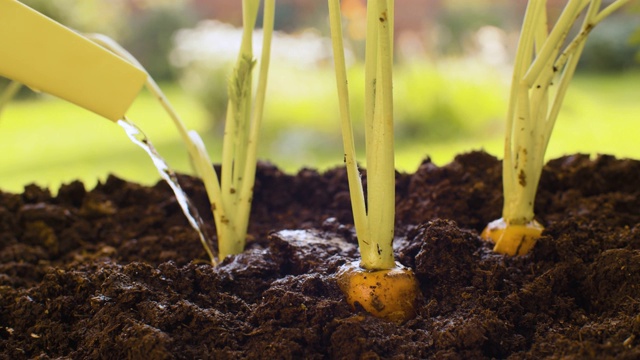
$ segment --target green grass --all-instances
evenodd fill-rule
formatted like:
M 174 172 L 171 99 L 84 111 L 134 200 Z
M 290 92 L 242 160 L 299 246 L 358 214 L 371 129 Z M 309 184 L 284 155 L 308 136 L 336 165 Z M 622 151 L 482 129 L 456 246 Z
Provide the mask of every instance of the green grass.
M 8 106 L 0 119 L 0 190 L 20 192 L 25 184 L 34 183 L 56 190 L 60 184 L 79 179 L 91 187 L 110 173 L 145 184 L 152 184 L 159 179 L 147 155 L 129 141 L 120 127 L 93 114 L 53 98 L 39 100 L 14 101 Z M 413 171 L 428 154 L 438 164 L 446 164 L 458 153 L 482 148 L 501 158 L 504 116 L 506 112 L 508 75 L 463 64 L 458 66 L 441 66 L 407 65 L 396 68 L 395 92 L 397 129 L 397 167 L 404 171 Z M 343 163 L 334 78 L 330 68 L 311 71 L 279 68 L 275 66 L 271 72 L 259 157 L 271 161 L 291 173 L 304 166 L 323 169 Z M 570 87 L 547 152 L 547 159 L 571 153 L 607 153 L 622 157 L 640 158 L 640 150 L 637 145 L 636 121 L 640 118 L 640 103 L 637 99 L 640 72 L 613 75 L 577 75 Z M 144 130 L 159 151 L 177 171 L 190 172 L 186 151 L 179 139 L 171 122 L 159 105 L 144 91 L 127 115 Z M 189 127 L 201 132 L 214 162 L 220 161 L 220 127 L 209 121 L 205 108 L 174 85 L 164 87 L 167 95 Z M 352 93 L 352 103 L 356 109 L 361 108 L 362 94 Z M 360 68 L 354 67 L 350 80 L 357 84 Z M 356 112 L 353 119 L 357 121 L 362 117 Z

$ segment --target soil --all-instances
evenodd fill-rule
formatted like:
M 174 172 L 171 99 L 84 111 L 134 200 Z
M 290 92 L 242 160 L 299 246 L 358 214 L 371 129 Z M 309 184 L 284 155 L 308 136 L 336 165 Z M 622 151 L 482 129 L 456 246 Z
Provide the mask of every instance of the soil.
M 397 237 L 395 244 L 398 261 L 414 269 L 422 288 L 417 317 L 400 325 L 383 321 L 348 307 L 333 277 L 339 267 L 358 258 L 345 174 L 342 167 L 322 173 L 307 169 L 291 176 L 266 163 L 258 168 L 248 250 L 213 267 L 166 184 L 144 187 L 112 176 L 91 191 L 78 181 L 62 186 L 56 196 L 34 185 L 26 186 L 23 194 L 0 193 L 0 359 L 475 359 L 496 358 L 519 359 L 640 359 L 640 176 L 640 162 L 604 156 L 573 155 L 548 162 L 543 172 L 536 204 L 537 219 L 547 227 L 531 254 L 511 258 L 496 254 L 477 236 L 484 226 L 501 215 L 501 163 L 482 151 L 458 156 L 453 162 L 440 168 L 426 159 L 414 174 L 397 174 Z M 206 219 L 209 234 L 215 234 L 203 187 L 198 179 L 180 175 L 180 181 Z

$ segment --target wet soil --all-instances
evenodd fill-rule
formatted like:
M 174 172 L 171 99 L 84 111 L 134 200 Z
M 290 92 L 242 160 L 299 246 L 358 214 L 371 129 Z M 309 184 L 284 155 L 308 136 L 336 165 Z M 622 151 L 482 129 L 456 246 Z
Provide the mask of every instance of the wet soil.
M 165 183 L 148 188 L 113 177 L 89 191 L 79 181 L 61 187 L 57 196 L 35 186 L 27 186 L 22 194 L 0 193 L 0 359 L 475 359 L 496 358 L 519 359 L 640 359 L 640 161 L 574 155 L 551 161 L 543 171 L 536 207 L 539 221 L 547 227 L 531 254 L 513 258 L 495 254 L 477 236 L 484 226 L 501 215 L 501 165 L 497 159 L 480 151 L 458 156 L 452 163 L 439 168 L 426 159 L 414 174 L 397 174 L 397 259 L 417 273 L 421 291 L 416 318 L 398 326 L 349 309 L 333 277 L 340 266 L 357 258 L 345 171 L 341 168 L 322 173 L 307 169 L 290 176 L 265 163 L 258 170 L 248 249 L 242 254 L 228 258 L 217 268 L 210 266 L 196 234 L 189 226 Z M 208 233 L 215 234 L 203 187 L 198 180 L 183 175 L 179 178 L 209 224 Z

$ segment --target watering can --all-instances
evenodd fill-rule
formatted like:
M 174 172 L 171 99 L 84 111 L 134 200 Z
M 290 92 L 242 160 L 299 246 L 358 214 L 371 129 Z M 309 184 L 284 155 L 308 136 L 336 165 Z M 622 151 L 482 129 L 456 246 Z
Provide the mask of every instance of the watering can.
M 15 80 L 37 91 L 48 93 L 68 101 L 113 121 L 118 121 L 123 117 L 147 79 L 146 72 L 75 32 L 15 0 L 0 0 L 0 76 Z

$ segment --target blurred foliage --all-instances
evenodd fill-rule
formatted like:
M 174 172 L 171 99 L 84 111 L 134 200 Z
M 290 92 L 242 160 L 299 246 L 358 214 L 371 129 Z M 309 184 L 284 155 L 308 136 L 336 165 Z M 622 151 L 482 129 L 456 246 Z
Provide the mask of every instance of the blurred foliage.
M 221 123 L 225 117 L 227 101 L 227 80 L 232 68 L 240 46 L 242 30 L 231 25 L 213 20 L 204 20 L 192 28 L 184 28 L 177 32 L 173 39 L 172 49 L 169 56 L 173 65 L 180 71 L 179 83 L 186 93 L 198 100 L 208 112 L 213 123 Z M 260 44 L 258 40 L 254 40 L 256 44 Z
M 113 38 L 134 54 L 156 80 L 174 80 L 178 78 L 180 69 L 173 68 L 168 59 L 174 33 L 180 28 L 193 26 L 200 17 L 193 10 L 193 2 L 189 0 L 111 0 L 107 1 L 93 0 L 21 0 L 26 4 L 72 28 L 85 32 L 97 32 L 105 34 Z M 422 35 L 434 36 L 433 58 L 468 55 L 472 50 L 474 33 L 483 26 L 492 25 L 510 31 L 516 31 L 519 27 L 515 9 L 519 13 L 521 5 L 502 0 L 468 2 L 451 0 L 443 3 L 435 19 L 436 25 L 434 33 Z M 602 70 L 606 71 L 619 70 L 634 66 L 633 59 L 639 60 L 640 29 L 632 37 L 636 42 L 629 41 L 629 34 L 640 26 L 638 22 L 638 6 L 631 4 L 626 14 L 617 14 L 597 27 L 591 35 L 579 69 L 593 71 Z M 276 27 L 284 31 L 295 32 L 310 26 L 326 31 L 326 3 L 311 1 L 307 2 L 277 2 Z M 354 49 L 359 55 L 363 43 L 354 42 Z M 214 108 L 218 107 L 216 99 L 212 104 Z M 218 79 L 219 75 L 214 74 L 214 79 Z
M 618 14 L 606 19 L 593 30 L 588 38 L 579 64 L 578 71 L 602 72 L 609 72 L 624 71 L 637 66 L 636 57 L 640 49 L 640 17 L 636 14 Z
M 194 24 L 196 20 L 196 14 L 192 12 L 185 1 L 175 1 L 160 5 L 155 5 L 137 13 L 129 18 L 127 27 L 122 36 L 121 44 L 135 56 L 156 81 L 176 80 L 179 71 L 169 62 L 169 54 L 173 45 L 173 37 L 175 32 L 180 29 Z
M 305 9 L 301 12 L 299 8 L 301 5 L 290 2 L 280 2 L 276 1 L 275 26 L 275 30 L 293 32 L 310 27 L 317 27 L 324 28 L 328 26 L 327 13 L 327 7 L 326 2 L 311 0 L 302 5 Z M 262 27 L 262 19 L 260 15 L 258 22 L 258 27 Z
M 439 56 L 445 56 L 464 55 L 468 47 L 468 39 L 480 28 L 487 25 L 495 26 L 501 28 L 506 28 L 510 19 L 508 7 L 488 4 L 465 4 L 465 6 L 457 6 L 445 8 L 442 13 L 438 16 L 437 21 L 438 28 L 436 42 L 436 50 Z
M 242 36 L 242 29 L 214 20 L 205 20 L 190 28 L 181 29 L 174 38 L 174 47 L 170 55 L 173 64 L 181 69 L 180 83 L 184 89 L 202 102 L 209 112 L 213 121 L 218 123 L 225 117 L 227 98 L 227 79 L 236 60 Z M 282 83 L 281 86 L 289 88 L 293 87 L 292 83 L 298 83 L 301 79 L 289 75 L 299 73 L 295 70 L 301 69 L 305 72 L 315 71 L 320 67 L 325 66 L 330 55 L 330 40 L 314 31 L 304 31 L 293 35 L 278 31 L 274 35 L 271 47 L 271 68 L 283 69 L 282 74 L 270 70 L 269 83 L 286 78 L 289 83 Z M 253 45 L 254 57 L 259 57 L 262 50 L 262 30 L 255 30 Z M 269 99 L 272 91 L 279 91 L 270 86 Z
M 395 108 L 397 137 L 412 140 L 444 140 L 477 130 L 476 123 L 499 122 L 506 108 L 506 78 L 502 72 L 471 60 L 447 60 L 439 63 L 426 61 L 398 64 L 394 76 Z M 316 35 L 304 36 L 279 33 L 274 37 L 265 122 L 271 122 L 271 126 L 262 133 L 265 138 L 274 138 L 286 135 L 286 139 L 299 139 L 302 148 L 327 146 L 327 141 L 340 143 L 338 138 L 329 139 L 311 135 L 314 131 L 327 134 L 332 133 L 338 116 L 334 69 L 326 60 L 330 53 L 330 48 L 322 45 L 329 39 Z M 215 124 L 215 131 L 221 136 L 227 99 L 226 80 L 233 64 L 228 53 L 233 52 L 231 41 L 240 35 L 238 31 L 221 24 L 210 22 L 189 30 L 185 29 L 176 36 L 176 47 L 172 53 L 173 61 L 183 67 L 181 85 L 206 108 Z M 354 123 L 362 122 L 364 103 L 362 63 L 352 61 L 349 71 L 350 99 Z M 295 49 L 308 55 L 306 59 L 294 56 L 278 49 Z M 355 130 L 357 136 L 363 138 L 363 127 L 358 125 Z M 271 113 L 277 114 L 277 118 L 269 118 Z M 314 56 L 312 49 L 318 50 Z
M 225 117 L 228 98 L 227 91 L 227 81 L 230 71 L 231 63 L 228 67 L 217 67 L 197 68 L 199 64 L 192 64 L 180 80 L 186 90 L 200 102 L 206 110 L 213 122 L 219 125 L 220 131 L 222 131 L 222 122 Z
M 635 30 L 631 35 L 629 39 L 630 44 L 637 46 L 640 46 L 640 25 L 638 25 Z M 629 12 L 632 13 L 636 14 L 636 16 L 640 15 L 640 4 L 635 4 L 635 6 L 631 8 Z M 640 63 L 640 48 L 635 54 L 634 58 L 635 58 L 636 62 Z
M 481 69 L 477 66 L 463 62 L 455 64 L 427 66 L 423 65 L 403 66 L 394 73 L 397 78 L 395 88 L 397 129 L 398 137 L 413 141 L 444 141 L 457 137 L 480 133 L 479 124 L 501 123 L 506 106 L 506 81 L 500 81 L 501 74 L 490 68 Z

